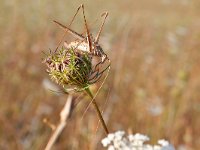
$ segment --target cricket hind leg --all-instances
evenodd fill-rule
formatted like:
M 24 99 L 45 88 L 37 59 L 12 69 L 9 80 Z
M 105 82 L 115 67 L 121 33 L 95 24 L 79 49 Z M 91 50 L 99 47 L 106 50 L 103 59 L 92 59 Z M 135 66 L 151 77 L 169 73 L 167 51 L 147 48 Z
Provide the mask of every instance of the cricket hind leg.
M 77 8 L 76 12 L 73 17 L 71 21 L 70 22 L 69 27 L 70 27 L 78 13 L 82 5 L 81 5 Z M 66 32 L 64 32 L 62 37 L 59 42 L 57 48 L 56 46 L 55 53 L 61 44 L 63 40 L 67 33 L 67 30 L 64 31 Z
M 109 62 L 109 67 L 106 69 L 108 70 L 106 75 L 101 84 L 100 85 L 100 86 L 97 90 L 93 98 L 88 105 L 85 111 L 84 110 L 84 115 L 86 113 L 90 106 L 96 98 L 103 86 L 105 82 L 108 77 L 110 70 L 110 60 Z M 99 125 L 99 121 L 96 129 L 96 133 L 97 132 Z M 104 110 L 105 106 L 101 112 L 103 116 Z

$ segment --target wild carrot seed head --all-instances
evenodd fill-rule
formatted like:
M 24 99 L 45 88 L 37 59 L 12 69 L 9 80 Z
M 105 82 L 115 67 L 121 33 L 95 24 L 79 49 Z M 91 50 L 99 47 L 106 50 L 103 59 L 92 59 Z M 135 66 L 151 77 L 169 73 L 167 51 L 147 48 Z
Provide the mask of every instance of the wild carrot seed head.
M 93 71 L 92 66 L 92 60 L 91 56 L 87 53 L 82 53 L 78 52 L 73 49 L 69 49 L 61 48 L 61 49 L 55 52 L 53 52 L 47 55 L 47 58 L 45 58 L 44 62 L 47 66 L 48 67 L 47 71 L 53 81 L 54 81 L 65 88 L 64 89 L 72 88 L 79 91 L 89 86 L 90 82 L 90 77 Z

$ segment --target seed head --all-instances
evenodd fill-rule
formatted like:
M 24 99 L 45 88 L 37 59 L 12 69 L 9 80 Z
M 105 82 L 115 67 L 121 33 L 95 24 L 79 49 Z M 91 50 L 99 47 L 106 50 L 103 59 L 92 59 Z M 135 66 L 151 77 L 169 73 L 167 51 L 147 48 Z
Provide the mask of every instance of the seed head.
M 92 68 L 92 60 L 91 56 L 87 53 L 78 52 L 73 49 L 69 49 L 61 48 L 61 49 L 55 52 L 49 52 L 51 53 L 47 55 L 47 57 L 44 61 L 48 68 L 47 71 L 53 81 L 63 86 L 65 90 L 72 88 L 79 91 L 84 89 L 90 85 L 90 78 L 91 76 L 94 72 Z

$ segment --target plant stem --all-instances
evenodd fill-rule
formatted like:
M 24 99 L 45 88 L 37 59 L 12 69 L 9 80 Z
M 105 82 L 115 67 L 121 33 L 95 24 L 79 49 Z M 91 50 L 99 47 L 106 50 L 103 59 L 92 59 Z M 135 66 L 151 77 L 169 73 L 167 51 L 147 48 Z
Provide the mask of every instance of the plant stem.
M 69 120 L 70 114 L 72 111 L 72 95 L 69 95 L 64 107 L 63 108 L 60 113 L 60 122 L 56 128 L 53 132 L 53 133 L 47 144 L 45 148 L 45 150 L 51 150 L 56 141 L 59 137 L 63 131 L 67 123 L 68 118 Z
M 90 89 L 89 88 L 89 87 L 85 89 L 86 93 L 89 95 L 92 100 L 92 103 L 95 109 L 101 123 L 107 135 L 108 133 L 109 135 L 109 132 L 104 120 L 98 106 L 95 100 L 94 98 L 93 100 L 94 97 Z

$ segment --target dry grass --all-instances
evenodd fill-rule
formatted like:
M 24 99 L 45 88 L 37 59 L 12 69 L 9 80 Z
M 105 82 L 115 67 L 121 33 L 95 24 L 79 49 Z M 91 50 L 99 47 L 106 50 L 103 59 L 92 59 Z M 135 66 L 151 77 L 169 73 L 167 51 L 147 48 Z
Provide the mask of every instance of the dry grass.
M 172 0 L 148 1 L 111 1 L 107 2 L 102 5 L 102 1 L 92 2 L 85 2 L 86 12 L 87 17 L 90 23 L 97 18 L 100 13 L 106 10 L 110 12 L 110 16 L 104 30 L 104 36 L 100 41 L 105 48 L 112 61 L 112 67 L 110 75 L 103 89 L 98 96 L 97 101 L 102 107 L 105 102 L 105 97 L 108 98 L 105 115 L 108 120 L 108 124 L 111 131 L 115 131 L 121 129 L 130 129 L 133 133 L 138 132 L 147 134 L 155 141 L 161 138 L 167 138 L 177 147 L 183 145 L 192 150 L 197 149 L 200 144 L 199 138 L 200 132 L 199 128 L 200 124 L 199 116 L 200 114 L 200 55 L 199 51 L 200 43 L 200 20 L 199 16 L 200 10 L 200 2 L 197 0 L 192 1 L 186 0 L 181 0 L 174 2 Z M 0 8 L 1 13 L 0 22 L 0 78 L 0 149 L 8 150 L 13 149 L 43 149 L 49 138 L 52 130 L 46 126 L 42 121 L 44 117 L 48 117 L 52 123 L 56 123 L 59 119 L 59 112 L 66 100 L 66 96 L 45 89 L 42 83 L 48 76 L 45 72 L 45 67 L 41 64 L 42 52 L 49 48 L 54 49 L 62 33 L 63 32 L 52 23 L 53 18 L 62 22 L 67 23 L 81 2 L 58 1 L 34 1 L 28 2 L 24 0 L 13 1 L 0 1 Z M 94 140 L 96 135 L 97 118 L 92 106 L 81 121 L 82 114 L 88 102 L 82 100 L 75 110 L 69 124 L 57 143 L 55 149 L 95 149 L 102 147 L 97 145 L 98 139 Z M 73 28 L 81 32 L 82 26 L 81 17 L 78 17 L 76 22 L 74 23 Z M 98 24 L 95 24 L 94 31 L 97 31 Z

